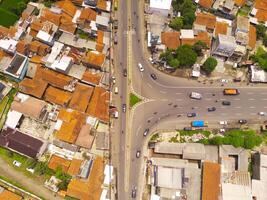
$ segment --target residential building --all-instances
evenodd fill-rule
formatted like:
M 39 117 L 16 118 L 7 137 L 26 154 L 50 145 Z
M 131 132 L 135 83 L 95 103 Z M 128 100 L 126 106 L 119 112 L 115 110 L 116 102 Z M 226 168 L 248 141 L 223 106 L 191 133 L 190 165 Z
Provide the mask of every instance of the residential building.
M 159 13 L 164 16 L 168 16 L 171 6 L 171 4 L 172 0 L 150 0 L 149 8 L 152 13 Z
M 236 44 L 235 38 L 232 36 L 228 36 L 220 34 L 218 34 L 218 35 L 213 43 L 212 52 L 213 55 L 216 55 L 228 58 L 228 57 L 232 56 L 235 50 L 237 45 Z
M 236 41 L 237 44 L 247 46 L 249 42 L 249 32 L 250 26 L 249 19 L 246 17 L 241 16 L 237 16 L 237 18 L 234 24 L 234 29 Z

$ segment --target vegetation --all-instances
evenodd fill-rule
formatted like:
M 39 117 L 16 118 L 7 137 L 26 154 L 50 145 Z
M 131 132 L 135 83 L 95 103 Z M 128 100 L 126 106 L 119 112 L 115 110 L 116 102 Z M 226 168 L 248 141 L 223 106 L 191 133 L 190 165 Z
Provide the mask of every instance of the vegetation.
M 181 14 L 182 18 L 181 18 L 183 22 L 183 28 L 189 29 L 192 28 L 193 22 L 195 21 L 195 17 L 196 5 L 192 2 L 194 1 L 188 0 L 173 0 L 172 3 L 172 4 L 174 11 L 182 13 Z
M 183 18 L 181 17 L 177 17 L 173 19 L 172 19 L 170 23 L 169 24 L 170 27 L 175 30 L 179 31 L 183 26 Z
M 192 135 L 200 133 L 201 134 L 207 137 L 209 137 L 211 133 L 210 131 L 204 130 L 193 130 L 187 131 L 183 130 L 179 130 L 180 136 L 192 136 Z
M 205 43 L 202 41 L 198 41 L 193 45 L 193 49 L 197 54 L 198 56 L 202 56 L 203 55 L 202 51 L 203 49 L 207 49 L 208 48 L 206 43 Z
M 248 16 L 249 13 L 251 9 L 252 8 L 246 5 L 244 6 L 238 10 L 238 15 L 243 16 Z
M 177 137 L 179 136 L 177 135 L 175 136 L 171 138 L 170 138 L 169 142 L 176 143 L 180 142 L 179 141 Z
M 159 136 L 159 134 L 157 133 L 153 135 L 152 136 L 150 139 L 151 142 L 156 141 L 158 140 Z
M 57 168 L 55 173 L 55 177 L 61 180 L 61 182 L 57 185 L 60 191 L 61 190 L 66 190 L 69 183 L 72 177 L 69 175 L 63 172 L 61 168 L 59 168 L 61 167 Z
M 263 70 L 267 71 L 267 52 L 261 47 L 260 46 L 257 50 L 256 54 L 252 55 L 251 58 L 254 62 L 258 63 L 258 64 Z
M 202 70 L 204 71 L 208 74 L 209 74 L 216 68 L 217 64 L 217 60 L 215 59 L 216 58 L 211 57 L 207 58 L 207 59 L 201 67 Z
M 216 136 L 212 138 L 208 139 L 203 139 L 198 142 L 205 144 L 220 145 L 226 144 L 224 145 L 232 145 L 235 147 L 242 147 L 248 149 L 252 149 L 256 146 L 258 146 L 262 143 L 262 139 L 261 136 L 257 135 L 256 134 L 254 131 L 250 130 L 246 131 L 240 130 L 232 130 L 225 133 L 225 136 Z
M 136 104 L 140 102 L 141 100 L 139 97 L 132 93 L 130 93 L 130 107 L 132 107 Z
M 257 39 L 263 39 L 263 38 L 266 34 L 266 28 L 263 24 L 259 24 L 257 25 L 256 26 L 256 31 Z

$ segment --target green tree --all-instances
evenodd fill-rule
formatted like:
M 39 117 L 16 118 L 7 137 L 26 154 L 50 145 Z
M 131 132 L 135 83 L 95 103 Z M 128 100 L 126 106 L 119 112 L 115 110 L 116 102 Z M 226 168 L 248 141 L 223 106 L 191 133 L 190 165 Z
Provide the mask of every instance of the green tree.
M 256 52 L 257 53 L 252 56 L 251 55 L 251 59 L 255 62 L 259 64 L 258 65 L 264 70 L 267 71 L 267 52 L 261 47 L 259 47 Z
M 209 143 L 213 145 L 222 145 L 223 143 L 223 137 L 217 136 L 212 138 L 211 138 Z
M 168 62 L 168 66 L 169 65 L 174 68 L 178 68 L 179 66 L 179 60 L 175 58 L 171 60 Z
M 201 67 L 202 70 L 204 71 L 208 74 L 209 74 L 216 68 L 217 64 L 217 60 L 215 59 L 216 58 L 211 57 L 207 58 L 207 59 Z
M 61 180 L 61 182 L 56 186 L 58 186 L 60 190 L 66 190 L 69 183 L 71 179 L 71 176 L 63 172 L 61 167 L 58 167 L 56 170 L 55 177 Z
M 190 67 L 195 63 L 197 59 L 197 55 L 195 51 L 193 51 L 192 47 L 189 45 L 183 45 L 179 47 L 176 50 L 176 56 L 175 56 L 178 60 L 180 64 L 180 66 L 185 67 Z
M 266 28 L 263 24 L 259 24 L 257 25 L 256 26 L 256 31 L 257 39 L 261 39 L 265 36 L 266 32 Z
M 207 44 L 205 42 L 201 41 L 197 41 L 193 46 L 193 50 L 197 53 L 198 56 L 202 56 L 203 55 L 202 51 L 203 49 L 207 49 Z
M 170 27 L 175 30 L 180 30 L 183 26 L 183 18 L 181 17 L 177 17 L 173 19 L 172 19 L 170 23 L 169 24 Z
M 39 175 L 45 175 L 43 174 L 51 175 L 53 174 L 53 170 L 52 170 L 49 168 L 48 167 L 47 162 L 38 162 L 35 167 L 34 170 L 35 168 L 35 173 Z
M 17 6 L 17 14 L 19 15 L 25 10 L 27 6 L 25 2 L 22 1 L 18 3 Z
M 267 34 L 265 34 L 263 38 L 263 44 L 266 48 L 267 46 Z

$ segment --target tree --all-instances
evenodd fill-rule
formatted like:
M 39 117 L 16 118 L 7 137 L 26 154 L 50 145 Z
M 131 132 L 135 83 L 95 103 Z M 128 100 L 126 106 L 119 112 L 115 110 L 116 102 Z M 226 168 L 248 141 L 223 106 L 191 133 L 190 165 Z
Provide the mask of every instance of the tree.
M 60 190 L 66 190 L 69 183 L 71 179 L 71 176 L 63 172 L 61 167 L 58 167 L 56 170 L 56 172 L 55 177 L 61 180 L 61 182 L 57 185 Z
M 198 56 L 202 56 L 203 55 L 202 51 L 203 49 L 207 49 L 207 44 L 202 41 L 197 41 L 193 46 L 193 50 L 196 52 Z
M 267 34 L 265 34 L 263 38 L 263 44 L 266 48 L 267 46 Z
M 256 55 L 255 53 L 252 57 L 251 55 L 251 59 L 255 62 L 259 64 L 258 65 L 264 70 L 267 71 L 267 53 L 263 48 L 259 47 L 257 50 Z
M 25 2 L 22 1 L 18 3 L 17 6 L 17 14 L 19 15 L 25 10 L 27 6 Z
M 181 17 L 177 17 L 173 19 L 172 19 L 169 25 L 172 29 L 176 30 L 180 30 L 183 26 L 183 18 Z
M 259 24 L 257 25 L 256 26 L 256 31 L 257 39 L 261 39 L 265 36 L 266 32 L 266 28 L 263 24 Z
M 217 60 L 215 58 L 211 57 L 209 57 L 204 63 L 201 67 L 201 69 L 207 73 L 208 74 L 209 74 L 214 70 L 217 65 Z
M 176 56 L 175 56 L 178 60 L 180 64 L 180 66 L 186 67 L 190 67 L 195 63 L 197 59 L 197 55 L 195 51 L 193 51 L 192 47 L 189 45 L 183 45 L 179 47 L 176 50 Z
M 169 65 L 174 68 L 178 68 L 179 66 L 179 60 L 175 58 L 171 60 L 168 62 L 168 66 Z

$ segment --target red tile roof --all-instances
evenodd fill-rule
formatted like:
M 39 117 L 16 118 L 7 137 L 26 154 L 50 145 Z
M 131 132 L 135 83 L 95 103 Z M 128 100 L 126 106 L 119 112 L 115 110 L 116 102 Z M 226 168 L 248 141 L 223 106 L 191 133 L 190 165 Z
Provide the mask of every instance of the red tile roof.
M 171 49 L 175 49 L 180 46 L 180 32 L 162 32 L 161 35 L 161 43 L 165 45 L 166 47 Z
M 252 25 L 250 25 L 249 30 L 249 44 L 248 44 L 251 49 L 254 49 L 256 44 L 256 28 Z
M 198 4 L 199 2 L 199 6 L 200 5 L 205 8 L 211 8 L 212 4 L 213 4 L 213 0 L 199 0 Z
M 202 13 L 197 13 L 196 15 L 196 19 L 194 23 L 205 26 L 210 29 L 214 29 L 216 22 L 216 16 L 212 14 L 206 13 L 204 13 L 200 12 Z

